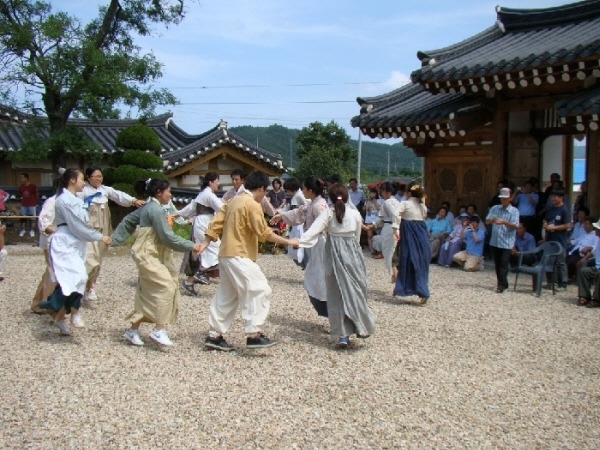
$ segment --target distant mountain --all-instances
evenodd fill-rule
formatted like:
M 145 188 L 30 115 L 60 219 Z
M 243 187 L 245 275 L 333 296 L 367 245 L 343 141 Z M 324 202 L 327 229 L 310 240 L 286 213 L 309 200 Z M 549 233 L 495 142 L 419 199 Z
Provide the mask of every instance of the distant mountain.
M 229 128 L 232 132 L 246 140 L 270 152 L 280 154 L 286 166 L 294 167 L 298 162 L 296 150 L 296 138 L 300 130 L 296 129 L 290 129 L 281 125 L 276 124 L 266 127 L 242 126 Z M 398 172 L 404 169 L 421 170 L 421 158 L 417 157 L 411 150 L 398 143 L 392 145 L 367 141 L 362 141 L 362 148 L 361 169 L 384 175 L 388 174 L 388 151 L 389 153 L 389 169 L 391 173 Z M 355 149 L 358 149 L 358 141 L 351 138 L 351 143 Z

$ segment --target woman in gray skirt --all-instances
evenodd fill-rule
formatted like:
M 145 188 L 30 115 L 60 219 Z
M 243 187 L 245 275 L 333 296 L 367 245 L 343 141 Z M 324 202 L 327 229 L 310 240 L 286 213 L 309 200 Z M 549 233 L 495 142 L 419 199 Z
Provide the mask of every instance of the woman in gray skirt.
M 347 188 L 341 184 L 335 184 L 328 190 L 333 209 L 322 211 L 309 229 L 305 231 L 299 241 L 300 247 L 309 248 L 316 244 L 320 235 L 324 232 L 328 233 L 323 256 L 323 267 L 331 335 L 338 339 L 338 346 L 348 347 L 350 335 L 355 334 L 360 338 L 367 338 L 374 332 L 375 322 L 374 314 L 367 305 L 366 269 L 360 244 L 362 221 L 360 213 L 356 209 L 345 208 L 348 197 Z

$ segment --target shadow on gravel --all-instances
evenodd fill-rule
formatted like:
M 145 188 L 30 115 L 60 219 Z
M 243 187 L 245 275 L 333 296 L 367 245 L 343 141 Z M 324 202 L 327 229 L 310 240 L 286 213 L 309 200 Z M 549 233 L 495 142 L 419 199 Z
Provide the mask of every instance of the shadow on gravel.
M 419 301 L 417 296 L 407 297 L 394 297 L 391 290 L 387 292 L 380 290 L 373 289 L 369 291 L 369 300 L 394 305 L 405 306 L 409 306 L 422 307 L 416 303 Z
M 288 337 L 292 339 L 302 341 L 317 347 L 328 348 L 330 347 L 328 340 L 329 331 L 328 330 L 328 325 L 313 322 L 302 319 L 274 314 L 270 314 L 269 320 L 280 327 L 277 334 Z
M 277 281 L 288 284 L 295 285 L 303 285 L 304 283 L 303 279 L 299 279 L 293 278 L 284 277 L 277 275 L 273 275 L 275 276 L 268 276 L 269 283 L 271 281 Z

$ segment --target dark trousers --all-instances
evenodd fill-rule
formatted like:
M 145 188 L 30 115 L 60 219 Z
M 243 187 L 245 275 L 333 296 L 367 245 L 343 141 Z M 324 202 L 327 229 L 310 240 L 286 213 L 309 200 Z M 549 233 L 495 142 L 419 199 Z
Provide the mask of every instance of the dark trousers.
M 511 249 L 505 249 L 491 246 L 493 254 L 497 279 L 497 288 L 507 289 L 508 287 L 509 258 L 510 258 Z

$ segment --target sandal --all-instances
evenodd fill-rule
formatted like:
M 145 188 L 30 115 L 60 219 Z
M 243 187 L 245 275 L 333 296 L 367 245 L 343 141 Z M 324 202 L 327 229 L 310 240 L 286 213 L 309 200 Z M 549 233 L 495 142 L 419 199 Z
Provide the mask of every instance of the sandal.
M 420 306 L 424 306 L 426 305 L 428 301 L 428 297 L 420 297 L 420 300 L 418 304 Z
M 587 299 L 583 297 L 579 297 L 578 301 L 578 305 L 583 306 L 587 305 L 590 301 L 590 299 Z
M 600 307 L 600 301 L 596 300 L 590 300 L 586 305 L 586 307 L 591 308 L 595 308 Z

